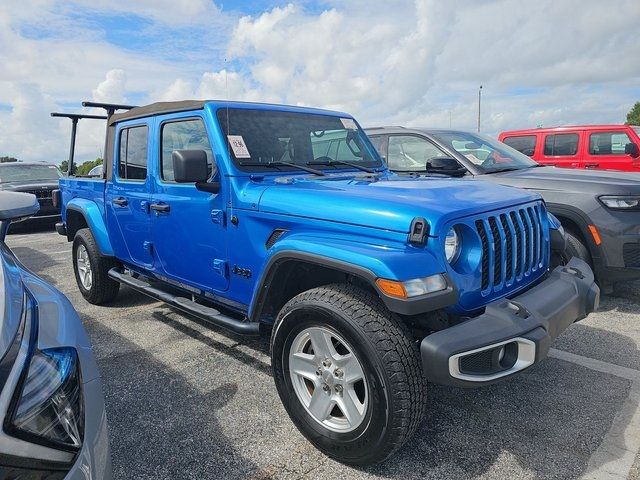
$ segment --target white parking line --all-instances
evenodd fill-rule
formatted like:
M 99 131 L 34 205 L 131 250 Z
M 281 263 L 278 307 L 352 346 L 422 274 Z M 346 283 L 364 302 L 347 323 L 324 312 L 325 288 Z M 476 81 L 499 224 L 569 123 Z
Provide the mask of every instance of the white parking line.
M 628 477 L 637 455 L 640 451 L 640 371 L 560 350 L 551 349 L 548 356 L 582 366 L 600 372 L 617 376 L 631 381 L 632 385 L 628 396 L 622 407 L 615 417 L 610 428 L 599 447 L 590 457 L 587 467 L 587 473 L 581 478 L 586 479 L 624 479 Z
M 549 356 L 555 358 L 577 364 L 596 371 L 613 375 L 635 382 L 640 382 L 640 371 L 591 358 L 552 348 L 549 352 Z

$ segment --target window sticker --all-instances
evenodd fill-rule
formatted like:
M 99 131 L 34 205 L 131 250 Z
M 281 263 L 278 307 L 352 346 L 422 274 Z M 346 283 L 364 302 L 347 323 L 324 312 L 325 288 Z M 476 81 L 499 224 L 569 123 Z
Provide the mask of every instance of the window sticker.
M 345 129 L 356 130 L 358 129 L 354 120 L 350 118 L 340 118 L 341 122 L 343 125 Z
M 241 158 L 251 158 L 250 154 L 246 145 L 241 135 L 227 135 L 230 144 L 234 154 L 236 158 L 240 159 Z
M 483 162 L 477 157 L 473 154 L 469 153 L 470 154 L 464 154 L 465 157 L 474 163 L 479 164 Z

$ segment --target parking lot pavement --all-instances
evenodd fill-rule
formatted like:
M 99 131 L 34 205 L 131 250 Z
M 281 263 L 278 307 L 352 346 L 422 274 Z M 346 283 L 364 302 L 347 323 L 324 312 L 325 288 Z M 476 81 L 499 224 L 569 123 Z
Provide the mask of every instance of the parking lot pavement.
M 613 296 L 603 298 L 601 310 L 568 330 L 555 344 L 549 359 L 510 381 L 475 391 L 430 386 L 428 416 L 412 441 L 386 464 L 360 470 L 345 467 L 318 453 L 294 428 L 280 403 L 271 378 L 267 339 L 248 340 L 213 329 L 125 288 L 112 306 L 95 307 L 83 300 L 76 287 L 71 264 L 70 243 L 52 231 L 9 235 L 8 243 L 23 263 L 64 292 L 76 306 L 90 335 L 101 372 L 109 422 L 115 475 L 119 479 L 238 478 L 412 478 L 640 478 L 640 283 L 623 285 Z

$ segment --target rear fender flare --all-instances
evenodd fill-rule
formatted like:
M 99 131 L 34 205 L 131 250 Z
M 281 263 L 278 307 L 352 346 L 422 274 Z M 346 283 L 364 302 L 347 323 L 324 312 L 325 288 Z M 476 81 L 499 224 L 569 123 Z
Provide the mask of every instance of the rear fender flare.
M 101 253 L 106 256 L 113 256 L 114 254 L 104 219 L 104 217 L 97 203 L 86 199 L 74 198 L 67 203 L 66 208 L 66 217 L 68 221 L 70 211 L 78 212 L 83 216 L 95 239 Z

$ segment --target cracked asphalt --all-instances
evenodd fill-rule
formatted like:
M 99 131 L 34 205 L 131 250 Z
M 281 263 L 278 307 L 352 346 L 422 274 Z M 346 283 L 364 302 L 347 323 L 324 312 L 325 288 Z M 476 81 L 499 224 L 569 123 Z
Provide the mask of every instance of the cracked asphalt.
M 71 245 L 54 232 L 41 228 L 31 232 L 19 228 L 6 241 L 24 264 L 66 294 L 76 307 L 91 338 L 102 377 L 109 424 L 114 472 L 117 479 L 177 479 L 232 478 L 273 479 L 314 478 L 595 478 L 640 478 L 640 282 L 619 286 L 614 294 L 603 298 L 600 311 L 571 328 L 555 342 L 551 357 L 510 381 L 476 390 L 430 386 L 428 415 L 413 440 L 387 463 L 364 469 L 348 468 L 321 455 L 296 431 L 280 403 L 271 378 L 267 339 L 249 340 L 212 328 L 123 287 L 113 305 L 98 307 L 88 304 L 77 290 L 71 264 Z

